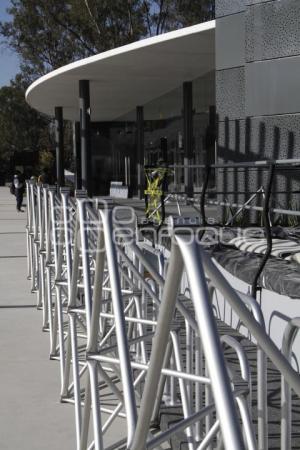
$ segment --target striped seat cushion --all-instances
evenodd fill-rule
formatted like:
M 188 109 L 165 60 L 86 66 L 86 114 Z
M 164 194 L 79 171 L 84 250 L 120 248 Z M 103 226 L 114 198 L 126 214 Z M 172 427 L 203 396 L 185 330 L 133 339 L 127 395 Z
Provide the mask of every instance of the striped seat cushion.
M 279 239 L 272 239 L 272 251 L 271 253 L 273 256 L 288 259 L 293 259 L 298 261 L 300 254 L 300 245 L 296 241 Z M 267 246 L 267 240 L 264 238 L 237 237 L 230 240 L 228 244 L 234 246 L 240 250 L 243 251 L 252 253 L 263 254 L 266 252 Z M 293 255 L 296 256 L 299 252 L 299 255 L 294 259 Z

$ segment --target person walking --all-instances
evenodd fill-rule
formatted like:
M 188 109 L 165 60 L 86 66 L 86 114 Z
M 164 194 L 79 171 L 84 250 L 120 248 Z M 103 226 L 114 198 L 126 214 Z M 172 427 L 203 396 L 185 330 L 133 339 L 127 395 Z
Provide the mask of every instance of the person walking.
M 13 180 L 12 184 L 14 189 L 14 193 L 16 197 L 16 207 L 18 212 L 25 212 L 22 209 L 23 198 L 25 190 L 25 185 L 24 178 L 21 172 L 17 171 L 13 178 Z

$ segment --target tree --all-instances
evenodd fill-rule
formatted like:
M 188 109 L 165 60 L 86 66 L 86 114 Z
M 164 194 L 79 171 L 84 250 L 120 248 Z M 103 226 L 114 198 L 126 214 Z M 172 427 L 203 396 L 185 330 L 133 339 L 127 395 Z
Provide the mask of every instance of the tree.
M 2 40 L 18 53 L 23 63 L 22 70 L 30 78 L 34 78 L 73 61 L 150 36 L 197 23 L 212 18 L 214 0 L 77 0 L 11 0 L 11 7 L 7 9 L 13 20 L 0 23 L 0 33 Z
M 157 35 L 166 32 L 189 26 L 213 19 L 215 10 L 214 8 L 215 0 L 146 0 L 143 2 L 145 14 L 144 20 L 147 26 L 147 31 L 149 36 Z
M 77 59 L 92 55 L 117 46 L 139 39 L 145 32 L 144 26 L 139 8 L 140 0 L 100 0 L 71 0 L 67 1 L 47 0 L 12 0 L 12 6 L 8 9 L 13 21 L 0 23 L 0 33 L 8 45 L 19 54 L 27 73 L 39 76 Z
M 25 90 L 26 86 L 21 76 L 17 76 L 15 80 L 11 82 L 11 86 L 5 86 L 0 89 L 0 155 L 1 169 L 9 171 L 9 161 L 14 152 L 20 152 L 25 150 L 38 151 L 42 148 L 49 148 L 51 145 L 49 131 L 49 120 L 31 108 L 25 101 Z

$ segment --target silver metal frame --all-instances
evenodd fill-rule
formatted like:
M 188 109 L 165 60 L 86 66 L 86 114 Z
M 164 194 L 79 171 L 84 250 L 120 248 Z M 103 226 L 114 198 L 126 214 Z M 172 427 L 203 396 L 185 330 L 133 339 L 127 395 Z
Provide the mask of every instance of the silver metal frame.
M 49 331 L 51 358 L 59 360 L 61 381 L 60 397 L 63 402 L 74 404 L 76 446 L 78 450 L 92 449 L 101 450 L 125 447 L 129 450 L 156 449 L 179 432 L 185 432 L 189 450 L 214 448 L 216 441 L 219 448 L 234 450 L 267 448 L 266 356 L 270 358 L 283 375 L 282 449 L 286 443 L 290 432 L 289 397 L 291 388 L 300 396 L 300 380 L 290 363 L 277 348 L 266 333 L 259 305 L 250 296 L 236 292 L 229 284 L 197 241 L 177 233 L 172 238 L 171 254 L 167 260 L 159 248 L 150 249 L 145 242 L 135 242 L 135 230 L 131 230 L 115 219 L 111 205 L 96 199 L 87 199 L 84 193 L 78 192 L 75 199 L 64 188 L 59 195 L 54 187 L 40 187 L 29 181 L 27 185 L 28 205 L 27 241 L 28 269 L 32 290 L 38 292 L 37 306 L 43 310 L 43 331 Z M 219 337 L 211 297 L 212 288 L 220 292 L 258 343 L 257 357 L 258 371 L 258 407 L 260 411 L 257 444 L 251 418 L 251 378 L 246 356 L 241 347 L 231 336 Z M 165 431 L 154 432 L 151 425 L 158 420 L 160 408 L 179 407 L 180 421 Z M 235 376 L 225 358 L 223 347 L 226 343 L 236 352 L 243 384 L 235 387 Z M 107 429 L 121 420 L 123 424 L 123 438 L 107 444 Z M 289 360 L 293 337 L 300 322 L 297 318 L 289 326 L 283 348 Z M 156 259 L 158 267 L 153 267 L 147 254 L 150 250 Z M 181 280 L 185 271 L 189 288 Z M 112 403 L 108 406 L 103 399 L 108 395 Z

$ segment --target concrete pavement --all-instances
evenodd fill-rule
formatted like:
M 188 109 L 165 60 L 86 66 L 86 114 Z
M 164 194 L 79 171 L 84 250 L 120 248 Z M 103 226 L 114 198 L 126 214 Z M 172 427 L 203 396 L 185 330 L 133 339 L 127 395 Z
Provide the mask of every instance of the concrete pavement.
M 7 187 L 0 187 L 0 356 L 1 360 L 0 371 L 0 450 L 75 450 L 75 435 L 74 410 L 72 405 L 59 403 L 59 362 L 49 360 L 49 335 L 41 331 L 42 320 L 41 312 L 36 310 L 36 295 L 30 293 L 30 283 L 27 278 L 25 227 L 26 223 L 26 212 L 20 213 L 16 212 L 15 200 Z

